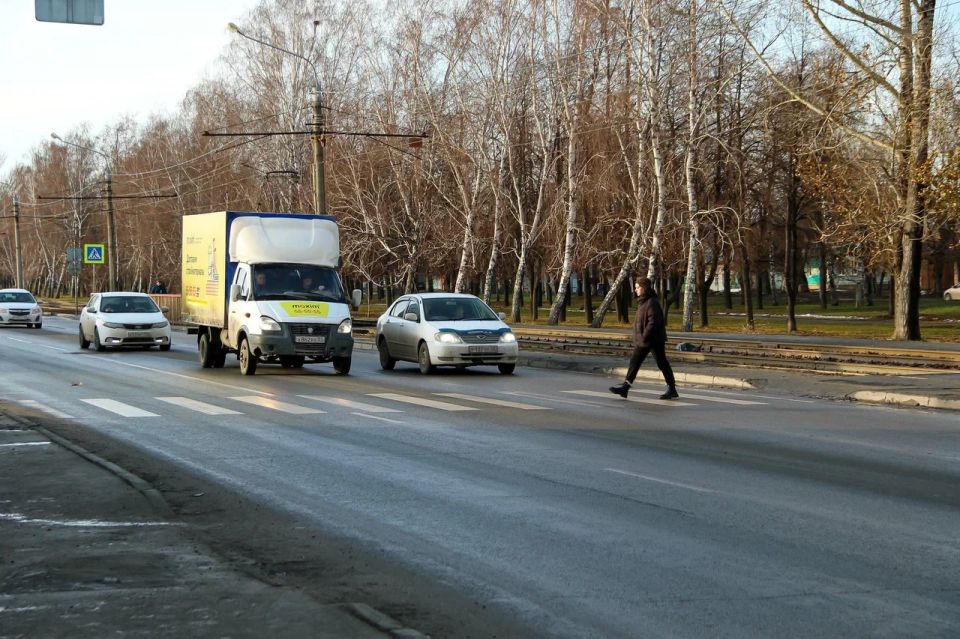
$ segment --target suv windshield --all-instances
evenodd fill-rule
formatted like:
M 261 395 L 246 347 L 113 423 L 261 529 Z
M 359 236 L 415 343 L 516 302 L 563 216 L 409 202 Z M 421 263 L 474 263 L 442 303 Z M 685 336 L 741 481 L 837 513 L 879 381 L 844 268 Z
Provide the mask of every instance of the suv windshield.
M 338 275 L 333 268 L 299 264 L 265 264 L 253 266 L 253 299 L 264 300 L 312 300 L 334 302 L 344 302 L 343 292 Z
M 500 318 L 485 304 L 478 298 L 443 298 L 423 299 L 425 318 L 432 321 L 496 321 Z
M 146 296 L 104 296 L 101 301 L 100 310 L 103 313 L 160 313 L 159 309 L 152 299 Z
M 0 292 L 0 303 L 35 303 L 35 300 L 31 294 L 26 292 Z

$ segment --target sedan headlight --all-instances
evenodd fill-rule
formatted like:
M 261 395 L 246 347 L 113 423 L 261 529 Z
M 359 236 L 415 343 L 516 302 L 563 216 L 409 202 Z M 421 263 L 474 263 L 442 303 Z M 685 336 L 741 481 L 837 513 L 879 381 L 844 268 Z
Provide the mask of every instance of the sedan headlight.
M 342 334 L 352 334 L 352 320 L 349 318 L 342 320 L 337 329 L 337 333 Z
M 110 322 L 103 322 L 103 326 L 107 328 L 116 329 L 120 329 L 125 327 L 122 323 Z
M 279 332 L 283 329 L 280 324 L 271 318 L 266 316 L 260 316 L 260 329 L 265 332 Z
M 169 323 L 165 320 L 164 321 L 158 322 L 151 325 L 151 328 L 162 328 L 167 327 Z
M 515 336 L 512 332 L 508 331 L 500 334 L 500 342 L 507 343 L 513 343 L 517 341 Z
M 34 306 L 30 311 L 31 314 L 37 314 L 41 312 L 41 310 L 39 306 Z
M 462 343 L 462 340 L 459 335 L 453 332 L 446 331 L 436 333 L 434 337 L 437 342 L 444 343 Z

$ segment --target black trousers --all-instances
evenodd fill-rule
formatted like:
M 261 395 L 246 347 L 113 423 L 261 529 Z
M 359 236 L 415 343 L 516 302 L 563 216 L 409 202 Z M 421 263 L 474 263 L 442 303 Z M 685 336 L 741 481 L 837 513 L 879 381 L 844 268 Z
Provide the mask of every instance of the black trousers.
M 667 359 L 665 349 L 665 344 L 658 344 L 650 347 L 635 347 L 629 363 L 628 371 L 626 375 L 626 381 L 633 383 L 641 365 L 648 354 L 652 351 L 654 354 L 657 366 L 663 375 L 668 386 L 675 387 L 675 378 L 671 367 Z

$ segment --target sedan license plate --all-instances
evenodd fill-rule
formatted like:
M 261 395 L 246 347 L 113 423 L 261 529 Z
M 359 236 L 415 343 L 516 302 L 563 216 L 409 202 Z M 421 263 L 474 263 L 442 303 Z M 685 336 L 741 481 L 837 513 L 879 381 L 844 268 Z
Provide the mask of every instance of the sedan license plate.
M 135 338 L 151 337 L 149 331 L 128 331 L 128 337 Z
M 307 336 L 299 335 L 295 337 L 295 342 L 301 343 L 324 344 L 326 340 L 325 336 Z
M 499 349 L 493 346 L 477 345 L 472 345 L 468 347 L 468 352 L 471 354 L 499 354 Z

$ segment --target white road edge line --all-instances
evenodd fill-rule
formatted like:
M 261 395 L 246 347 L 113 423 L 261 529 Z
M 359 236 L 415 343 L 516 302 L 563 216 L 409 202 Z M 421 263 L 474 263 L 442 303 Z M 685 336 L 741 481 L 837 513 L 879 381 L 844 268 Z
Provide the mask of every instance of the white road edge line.
M 0 448 L 9 447 L 39 446 L 43 446 L 52 444 L 48 441 L 43 442 L 30 442 L 14 443 L 0 444 Z
M 698 492 L 716 494 L 718 491 L 707 489 L 678 482 L 652 477 L 618 469 L 608 468 L 603 469 L 608 472 L 619 474 L 657 483 L 665 484 Z

